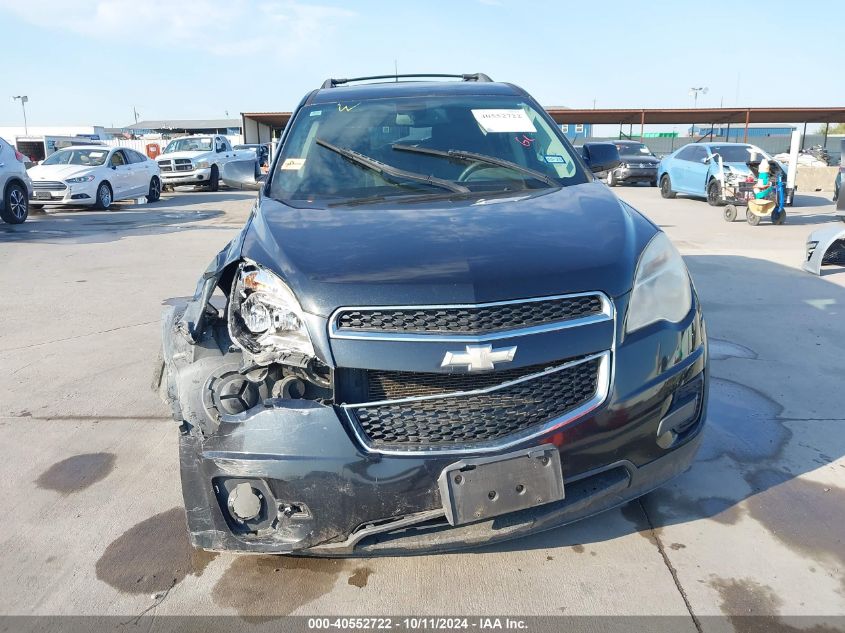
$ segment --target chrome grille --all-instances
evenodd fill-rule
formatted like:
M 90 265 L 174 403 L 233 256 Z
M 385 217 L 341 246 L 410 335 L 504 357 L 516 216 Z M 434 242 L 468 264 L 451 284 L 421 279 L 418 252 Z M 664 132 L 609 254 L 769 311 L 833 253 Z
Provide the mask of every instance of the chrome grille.
M 172 160 L 168 159 L 162 160 L 157 161 L 159 167 L 162 172 L 169 172 L 173 171 Z
M 175 159 L 175 171 L 192 171 L 193 167 L 190 159 Z
M 351 420 L 359 429 L 365 442 L 376 450 L 391 449 L 399 451 L 420 450 L 466 449 L 522 436 L 542 428 L 550 422 L 604 400 L 606 373 L 600 370 L 607 361 L 607 354 L 586 358 L 483 390 L 379 403 L 367 403 L 345 407 Z
M 338 311 L 333 320 L 334 333 L 340 335 L 362 333 L 469 334 L 482 334 L 552 324 L 605 315 L 607 311 L 601 294 L 589 294 L 554 297 L 541 299 L 462 306 L 363 308 L 344 308 Z
M 33 190 L 40 191 L 62 191 L 67 189 L 67 185 L 65 183 L 58 181 L 33 181 L 32 184 L 33 186 Z

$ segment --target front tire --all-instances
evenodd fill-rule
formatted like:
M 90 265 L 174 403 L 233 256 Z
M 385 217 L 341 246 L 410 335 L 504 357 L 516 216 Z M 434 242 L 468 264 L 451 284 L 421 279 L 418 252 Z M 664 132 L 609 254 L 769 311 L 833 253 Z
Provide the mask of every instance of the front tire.
M 722 202 L 722 190 L 721 183 L 717 180 L 713 179 L 708 183 L 707 190 L 707 201 L 710 206 L 721 206 Z
M 161 185 L 159 180 L 157 177 L 153 177 L 150 182 L 149 190 L 146 196 L 147 203 L 157 202 L 160 198 L 161 192 Z
M 664 174 L 660 181 L 660 188 L 661 196 L 665 199 L 672 199 L 676 197 L 676 192 L 672 190 L 671 180 L 668 174 Z
M 7 188 L 4 197 L 4 205 L 0 215 L 3 221 L 10 224 L 21 224 L 28 218 L 29 206 L 27 191 L 23 186 L 17 183 L 12 183 Z
M 102 210 L 108 209 L 111 205 L 113 200 L 112 197 L 113 195 L 112 190 L 108 182 L 104 181 L 100 183 L 97 189 L 94 207 L 95 209 Z
M 219 190 L 219 173 L 217 165 L 212 165 L 208 186 L 208 191 L 215 192 Z
M 736 220 L 737 214 L 737 209 L 735 205 L 729 204 L 724 209 L 723 213 L 723 217 L 726 222 L 732 222 Z

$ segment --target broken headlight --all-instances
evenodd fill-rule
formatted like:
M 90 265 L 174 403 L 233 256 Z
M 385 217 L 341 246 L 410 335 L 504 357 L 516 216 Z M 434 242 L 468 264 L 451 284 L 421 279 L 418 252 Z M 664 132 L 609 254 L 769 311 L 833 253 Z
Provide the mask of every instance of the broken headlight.
M 289 354 L 299 354 L 309 357 L 314 357 L 314 349 L 305 325 L 302 310 L 292 291 L 279 277 L 267 269 L 252 263 L 243 263 L 238 270 L 229 297 L 228 319 L 229 333 L 235 344 L 263 360 L 271 362 Z
M 692 303 L 691 282 L 687 268 L 681 256 L 664 233 L 659 231 L 651 240 L 642 253 L 637 267 L 630 299 L 625 330 L 630 333 L 658 321 L 679 322 L 689 313 Z

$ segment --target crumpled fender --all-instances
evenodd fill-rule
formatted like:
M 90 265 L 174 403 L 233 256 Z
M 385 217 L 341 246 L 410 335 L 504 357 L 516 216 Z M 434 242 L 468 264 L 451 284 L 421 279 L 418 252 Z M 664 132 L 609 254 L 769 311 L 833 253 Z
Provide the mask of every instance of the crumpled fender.
M 209 301 L 215 289 L 220 284 L 226 293 L 231 283 L 231 276 L 230 267 L 241 258 L 242 249 L 246 234 L 253 219 L 258 201 L 252 209 L 246 222 L 238 235 L 219 252 L 210 263 L 198 281 L 193 298 L 188 304 L 183 314 L 179 320 L 178 326 L 192 342 L 196 343 L 205 326 L 206 315 Z

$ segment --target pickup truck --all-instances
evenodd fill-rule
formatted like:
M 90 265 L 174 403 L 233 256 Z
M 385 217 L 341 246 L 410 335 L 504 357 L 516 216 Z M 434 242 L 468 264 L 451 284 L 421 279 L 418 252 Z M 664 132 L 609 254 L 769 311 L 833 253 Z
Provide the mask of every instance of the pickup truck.
M 203 185 L 210 191 L 217 191 L 223 165 L 234 160 L 243 160 L 254 156 L 252 151 L 235 152 L 225 135 L 194 135 L 177 138 L 170 141 L 157 161 L 160 168 L 163 187 L 169 189 L 178 185 Z

